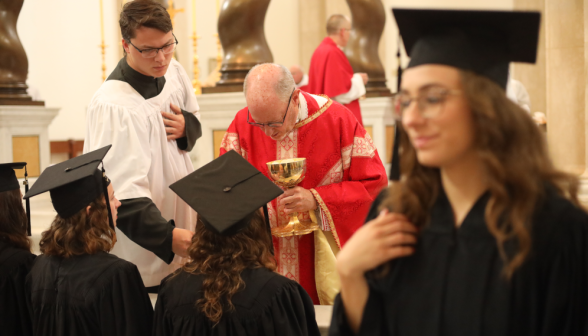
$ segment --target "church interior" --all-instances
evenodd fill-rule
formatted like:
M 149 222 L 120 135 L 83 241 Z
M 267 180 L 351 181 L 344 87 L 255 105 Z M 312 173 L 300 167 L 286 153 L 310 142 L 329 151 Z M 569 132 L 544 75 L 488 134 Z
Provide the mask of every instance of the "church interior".
M 307 74 L 313 52 L 326 36 L 327 19 L 335 13 L 351 17 L 352 27 L 349 44 L 343 49 L 355 72 L 369 73 L 365 95 L 359 99 L 364 128 L 371 138 L 386 171 L 390 171 L 395 128 L 391 95 L 397 92 L 398 75 L 410 62 L 400 37 L 391 8 L 478 10 L 533 10 L 542 13 L 536 64 L 512 63 L 509 76 L 526 89 L 528 110 L 546 138 L 550 155 L 557 168 L 580 177 L 579 200 L 588 207 L 588 3 L 578 0 L 243 0 L 159 0 L 169 13 L 173 24 L 173 31 L 178 43 L 173 55 L 188 75 L 198 102 L 202 134 L 189 154 L 195 170 L 220 157 L 223 138 L 236 113 L 247 105 L 243 91 L 244 76 L 253 65 L 267 62 L 281 64 L 288 68 L 297 65 Z M 25 82 L 29 99 L 6 98 L 0 88 L 0 162 L 28 162 L 28 182 L 32 185 L 44 169 L 82 154 L 87 131 L 87 110 L 95 93 L 124 56 L 118 19 L 121 9 L 129 0 L 57 1 L 23 0 L 13 27 L 4 27 L 0 33 L 13 30 L 24 49 Z M 40 254 L 38 243 L 55 216 L 50 196 L 46 193 L 31 200 L 31 237 L 34 254 Z M 331 321 L 332 305 L 316 305 L 316 319 L 321 332 L 326 335 Z M 0 12 L 13 10 L 8 4 L 11 0 L 0 0 Z M 158 294 L 149 294 L 154 305 Z M 17 177 L 22 180 L 24 172 L 17 171 Z M 8 66 L 0 64 L 0 73 Z

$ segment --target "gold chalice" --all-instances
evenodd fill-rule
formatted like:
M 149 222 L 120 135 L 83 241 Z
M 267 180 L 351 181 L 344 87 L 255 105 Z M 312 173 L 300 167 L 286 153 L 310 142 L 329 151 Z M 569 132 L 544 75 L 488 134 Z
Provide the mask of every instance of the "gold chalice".
M 293 159 L 288 159 L 272 161 L 267 163 L 270 176 L 277 184 L 285 188 L 289 189 L 293 188 L 304 179 L 306 171 L 306 158 L 291 158 Z M 318 225 L 314 222 L 309 225 L 300 222 L 296 212 L 290 214 L 290 218 L 289 222 L 286 226 L 273 228 L 271 234 L 278 237 L 282 237 L 294 235 L 304 235 L 318 229 Z

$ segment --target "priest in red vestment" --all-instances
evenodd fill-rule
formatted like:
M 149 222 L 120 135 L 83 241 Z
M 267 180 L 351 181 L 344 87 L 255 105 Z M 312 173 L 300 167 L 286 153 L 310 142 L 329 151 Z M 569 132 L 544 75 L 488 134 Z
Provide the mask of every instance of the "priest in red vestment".
M 348 108 L 354 114 L 361 125 L 363 126 L 361 111 L 358 99 L 366 93 L 365 85 L 368 81 L 368 77 L 366 73 L 354 73 L 352 68 L 345 54 L 342 50 L 347 44 L 350 35 L 351 27 L 351 22 L 345 16 L 338 14 L 334 14 L 327 20 L 327 32 L 328 36 L 324 39 L 312 55 L 309 71 L 309 75 L 308 92 L 314 94 L 324 94 Z
M 273 239 L 279 273 L 297 281 L 303 286 L 316 304 L 330 304 L 339 289 L 335 266 L 335 255 L 338 250 L 363 223 L 371 203 L 383 187 L 387 186 L 386 172 L 371 138 L 349 110 L 326 96 L 315 96 L 297 89 L 290 73 L 284 66 L 273 64 L 262 64 L 253 68 L 246 77 L 244 89 L 248 107 L 239 111 L 226 133 L 221 144 L 221 154 L 234 149 L 269 178 L 266 162 L 280 159 L 297 158 L 306 158 L 307 170 L 305 179 L 294 188 L 285 191 L 282 196 L 268 204 L 271 227 L 286 225 L 292 212 L 298 212 L 301 220 L 315 219 L 322 229 L 310 234 Z

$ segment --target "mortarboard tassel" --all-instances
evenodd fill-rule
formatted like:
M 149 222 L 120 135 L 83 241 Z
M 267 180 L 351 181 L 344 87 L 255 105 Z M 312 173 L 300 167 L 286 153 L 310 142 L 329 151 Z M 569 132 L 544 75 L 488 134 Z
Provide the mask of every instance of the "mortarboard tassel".
M 32 236 L 31 229 L 31 222 L 30 205 L 30 201 L 28 197 L 26 200 L 27 226 L 27 233 L 29 237 Z M 28 174 L 26 164 L 25 166 L 25 173 L 24 177 L 25 179 L 23 183 L 25 186 L 25 194 L 29 191 Z
M 115 230 L 115 228 L 112 216 L 111 210 L 108 193 L 107 185 L 106 180 L 107 182 L 107 178 L 105 172 L 104 165 L 102 162 L 102 172 L 103 176 L 102 183 L 104 196 L 106 203 L 107 210 L 108 214 L 109 224 L 112 229 Z
M 264 204 L 263 209 L 264 213 L 265 221 L 267 225 L 267 228 L 270 239 L 271 246 L 271 250 L 270 250 L 272 255 L 275 255 L 274 252 L 273 240 L 271 232 L 271 227 L 269 217 L 268 209 L 267 204 Z
M 400 121 L 396 119 L 394 130 L 395 128 L 394 136 L 392 152 L 392 160 L 390 170 L 389 179 L 393 181 L 398 181 L 400 178 L 399 150 L 399 146 L 400 138 L 399 134 L 400 132 L 400 128 L 398 124 Z M 398 62 L 397 79 L 397 95 L 400 90 L 401 86 L 402 72 L 403 71 L 401 63 L 401 36 L 399 36 L 398 41 L 397 58 Z

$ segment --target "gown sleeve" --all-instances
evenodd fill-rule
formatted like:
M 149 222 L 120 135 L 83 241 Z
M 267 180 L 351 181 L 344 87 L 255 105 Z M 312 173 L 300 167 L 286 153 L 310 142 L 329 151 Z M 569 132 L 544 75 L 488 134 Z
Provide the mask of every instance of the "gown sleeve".
M 125 261 L 121 261 L 114 266 L 120 268 L 111 284 L 102 290 L 100 299 L 96 301 L 99 306 L 95 310 L 101 313 L 99 317 L 102 335 L 107 336 L 113 335 L 121 336 L 147 335 L 151 334 L 153 315 L 153 310 L 150 299 L 146 291 L 138 270 L 136 266 Z
M 185 120 L 185 128 L 186 136 L 177 140 L 178 148 L 187 152 L 190 152 L 193 148 L 196 142 L 202 135 L 202 131 L 200 121 L 199 107 L 190 78 L 183 67 L 178 64 L 179 77 L 184 91 L 185 100 L 184 101 L 184 109 L 181 110 Z
M 246 335 L 281 336 L 293 336 L 297 335 L 304 336 L 319 336 L 320 334 L 316 320 L 313 302 L 311 298 L 299 284 L 295 283 L 284 286 L 278 294 L 274 296 L 269 309 L 265 309 L 258 327 L 247 330 Z
M 192 113 L 182 110 L 183 115 L 185 120 L 185 128 L 186 136 L 181 138 L 177 139 L 178 148 L 185 151 L 190 152 L 193 148 L 196 142 L 202 135 L 202 130 L 200 122 L 198 118 Z
M 84 153 L 112 144 L 112 148 L 103 160 L 105 167 L 106 173 L 112 182 L 115 191 L 122 204 L 118 210 L 117 228 L 137 244 L 154 253 L 165 262 L 169 263 L 174 257 L 171 247 L 171 233 L 174 227 L 173 221 L 168 221 L 163 218 L 160 212 L 152 201 L 148 175 L 151 164 L 151 149 L 149 143 L 149 136 L 150 128 L 147 121 L 137 115 L 135 111 L 117 105 L 102 103 L 93 103 L 88 110 L 88 124 L 84 146 Z
M 32 335 L 32 322 L 25 296 L 25 279 L 31 268 L 34 260 L 35 255 L 31 254 L 20 253 L 12 257 L 15 259 L 10 262 L 15 262 L 18 260 L 19 265 L 11 270 L 0 275 L 0 333 L 8 335 Z
M 384 303 L 380 296 L 370 284 L 368 280 L 369 288 L 368 300 L 364 309 L 361 326 L 358 335 L 384 335 L 384 319 L 383 312 Z M 348 324 L 345 312 L 345 308 L 341 299 L 341 295 L 339 293 L 335 299 L 331 324 L 329 332 L 329 336 L 355 336 Z M 365 221 L 366 223 L 377 217 L 379 213 L 379 207 L 381 203 L 388 195 L 388 188 L 384 188 L 379 194 L 371 206 Z

